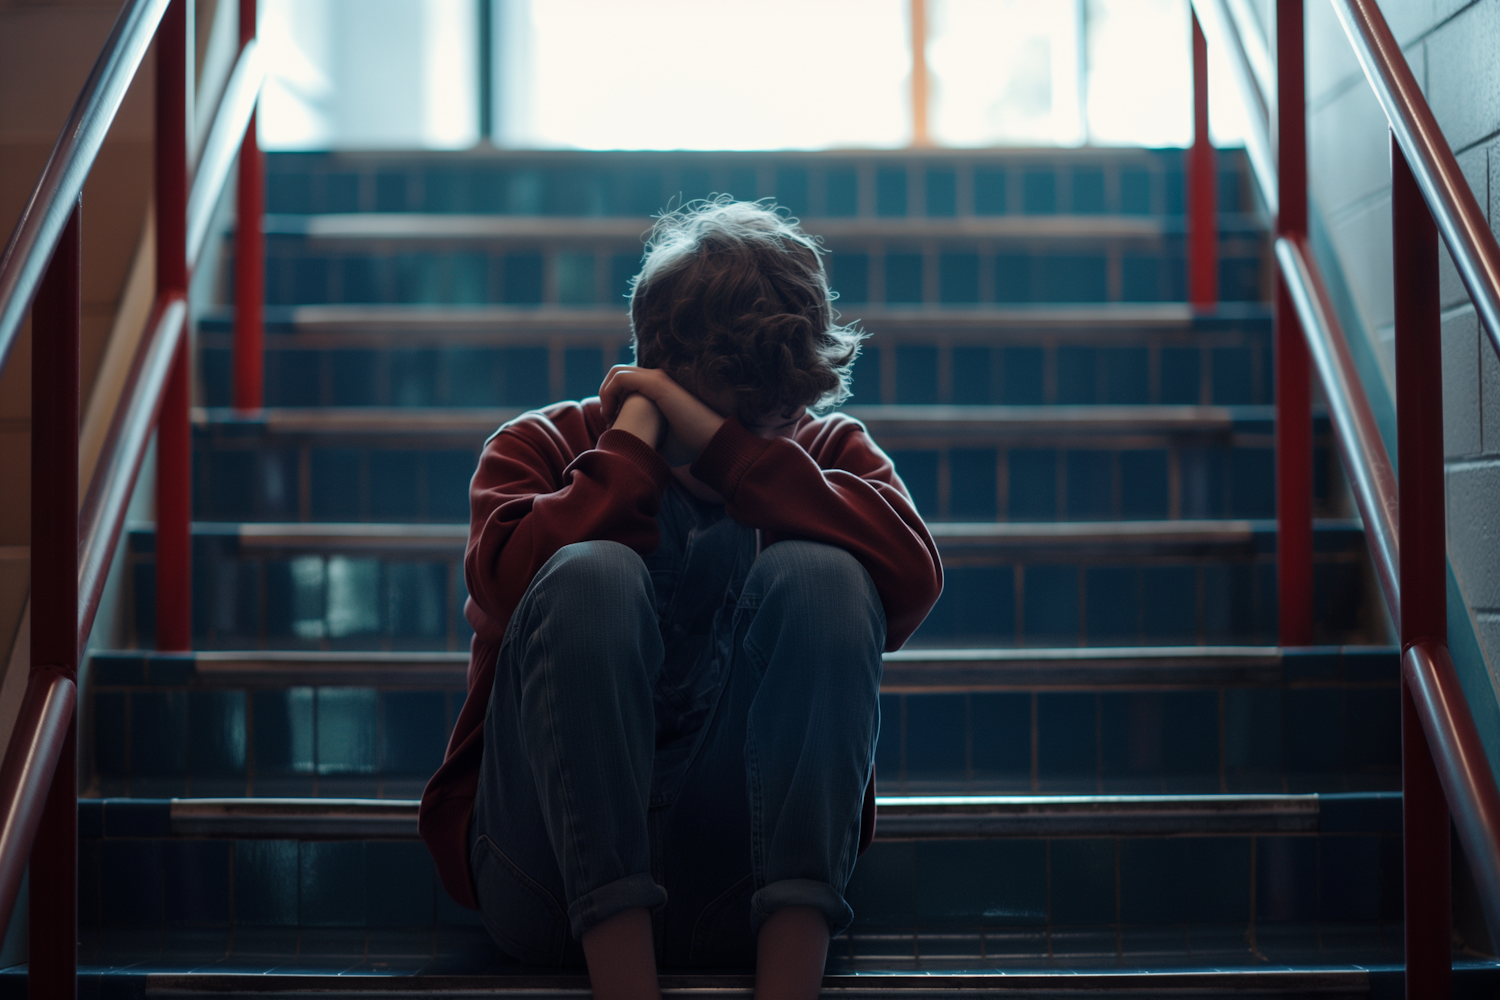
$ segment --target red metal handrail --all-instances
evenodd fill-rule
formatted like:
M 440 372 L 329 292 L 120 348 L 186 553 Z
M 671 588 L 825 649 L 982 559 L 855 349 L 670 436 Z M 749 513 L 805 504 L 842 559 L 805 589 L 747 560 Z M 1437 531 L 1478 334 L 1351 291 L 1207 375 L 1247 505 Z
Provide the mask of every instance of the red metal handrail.
M 1400 621 L 1398 506 L 1396 476 L 1357 371 L 1353 356 L 1321 275 L 1303 235 L 1278 238 L 1275 248 L 1281 275 L 1296 310 L 1321 383 L 1343 465 L 1364 526 L 1374 568 L 1393 621 Z
M 189 51 L 185 0 L 134 0 L 122 11 L 0 263 L 0 366 L 29 307 L 33 312 L 32 673 L 0 771 L 0 938 L 8 928 L 28 855 L 32 866 L 30 986 L 34 995 L 72 994 L 76 971 L 76 721 L 78 660 L 87 642 L 144 456 L 172 385 L 177 384 L 180 430 L 186 429 L 186 276 L 207 238 L 211 218 L 238 150 L 254 148 L 254 135 L 246 136 L 264 75 L 252 37 L 243 47 L 214 119 L 190 192 L 186 184 L 186 121 Z M 78 504 L 78 311 L 80 283 L 79 194 L 121 100 L 154 36 L 158 47 L 158 295 L 125 381 L 87 491 Z M 171 477 L 185 487 L 188 457 L 183 439 Z M 181 45 L 182 59 L 161 58 Z
M 1332 0 L 1335 10 L 1391 126 L 1392 195 L 1397 327 L 1397 406 L 1400 477 L 1393 468 L 1317 265 L 1307 246 L 1305 226 L 1277 229 L 1278 275 L 1319 374 L 1383 595 L 1402 638 L 1403 757 L 1407 996 L 1442 997 L 1451 989 L 1448 876 L 1448 817 L 1451 812 L 1492 931 L 1500 933 L 1500 792 L 1446 645 L 1446 556 L 1443 519 L 1441 376 L 1436 236 L 1442 234 L 1492 344 L 1500 351 L 1500 250 L 1375 0 Z M 1305 149 L 1288 158 L 1286 124 L 1304 114 L 1301 0 L 1279 0 L 1277 10 L 1281 163 L 1270 177 L 1257 165 L 1260 181 L 1286 204 L 1290 165 L 1292 197 L 1305 199 Z M 1222 0 L 1194 0 L 1195 5 L 1229 16 Z M 1244 67 L 1242 83 L 1255 76 Z

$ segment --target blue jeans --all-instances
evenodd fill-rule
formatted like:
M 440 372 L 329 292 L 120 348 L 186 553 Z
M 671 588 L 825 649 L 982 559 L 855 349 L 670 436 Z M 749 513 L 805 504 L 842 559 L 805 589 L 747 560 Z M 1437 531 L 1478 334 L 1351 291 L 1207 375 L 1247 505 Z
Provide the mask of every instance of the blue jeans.
M 755 532 L 672 484 L 663 496 L 659 549 L 644 558 L 619 542 L 591 541 L 566 546 L 544 564 L 515 612 L 499 656 L 485 726 L 483 762 L 470 832 L 471 870 L 484 922 L 500 948 L 526 963 L 581 964 L 581 934 L 628 908 L 652 908 L 659 961 L 664 966 L 751 965 L 758 926 L 781 906 L 808 905 L 822 911 L 835 935 L 853 920 L 842 894 L 856 862 L 862 801 L 878 735 L 878 692 L 886 627 L 882 606 L 869 575 L 847 551 L 809 541 L 782 541 L 757 554 Z

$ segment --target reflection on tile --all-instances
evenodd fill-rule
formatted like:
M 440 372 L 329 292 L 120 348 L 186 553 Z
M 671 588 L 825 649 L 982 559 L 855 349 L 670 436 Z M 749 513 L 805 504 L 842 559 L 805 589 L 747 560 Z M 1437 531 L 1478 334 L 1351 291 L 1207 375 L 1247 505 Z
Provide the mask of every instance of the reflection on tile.
M 99 858 L 100 922 L 105 926 L 159 926 L 163 918 L 163 877 L 162 840 L 122 839 L 101 841 Z
M 361 927 L 365 920 L 365 842 L 303 842 L 298 845 L 298 867 L 299 923 L 305 927 Z
M 441 762 L 448 735 L 448 719 L 445 693 L 441 691 L 386 691 L 379 694 L 382 715 L 381 768 L 385 773 L 429 777 Z
M 915 845 L 917 900 L 917 922 L 924 927 L 966 926 L 1003 927 L 1044 925 L 1047 921 L 1046 842 L 1027 838 L 983 841 L 919 842 Z
M 916 883 L 915 844 L 911 842 L 876 842 L 859 860 L 844 895 L 855 913 L 853 929 L 909 924 L 916 905 L 918 887 Z
M 372 927 L 431 927 L 435 915 L 435 892 L 444 891 L 437 885 L 431 858 L 424 844 L 409 842 L 371 842 L 365 846 L 363 881 L 366 893 L 365 912 L 367 923 Z
M 181 840 L 165 842 L 163 846 L 163 865 L 166 880 L 165 917 L 168 926 L 202 926 L 227 927 L 230 922 L 230 880 L 232 844 L 224 841 Z
M 377 731 L 378 725 L 377 693 L 370 688 L 318 688 L 316 692 L 316 770 L 320 774 L 372 773 L 378 766 Z
M 298 687 L 279 691 L 256 691 L 252 697 L 255 736 L 254 755 L 257 780 L 295 774 L 311 774 L 314 769 L 314 690 L 308 687 Z
M 189 727 L 188 739 L 190 771 L 194 778 L 244 777 L 246 761 L 246 696 L 244 691 L 194 691 L 187 692 Z
M 1095 792 L 1098 761 L 1097 695 L 1086 693 L 1041 692 L 1037 696 L 1037 770 L 1040 791 L 1052 794 Z
M 298 843 L 294 841 L 241 841 L 234 842 L 234 921 L 237 926 L 290 928 L 298 925 Z
M 1032 695 L 1025 693 L 995 692 L 977 692 L 969 696 L 971 731 L 971 773 L 976 785 L 997 791 L 1028 791 L 1031 786 Z
M 1050 872 L 1049 914 L 1052 925 L 1079 926 L 1114 924 L 1119 918 L 1117 895 L 1117 858 L 1119 841 L 1113 839 L 1055 839 L 1048 844 L 1048 864 Z
M 905 733 L 906 739 L 905 770 L 908 780 L 931 778 L 963 779 L 967 773 L 967 749 L 968 713 L 967 696 L 961 694 L 936 693 L 932 694 L 910 694 L 905 696 Z

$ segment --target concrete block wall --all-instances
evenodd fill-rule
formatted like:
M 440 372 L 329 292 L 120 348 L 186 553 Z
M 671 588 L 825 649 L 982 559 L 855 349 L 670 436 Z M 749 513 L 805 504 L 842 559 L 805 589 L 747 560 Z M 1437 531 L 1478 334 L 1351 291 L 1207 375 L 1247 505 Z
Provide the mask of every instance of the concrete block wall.
M 1307 0 L 1308 121 L 1311 195 L 1337 259 L 1321 263 L 1338 267 L 1351 294 L 1361 333 L 1371 340 L 1389 399 L 1395 399 L 1389 143 L 1386 121 L 1358 65 L 1329 0 Z M 1441 255 L 1443 309 L 1444 418 L 1449 559 L 1483 655 L 1492 694 L 1500 688 L 1500 360 L 1479 327 L 1472 305 L 1444 249 Z M 1500 0 L 1381 0 L 1380 4 L 1490 224 L 1500 230 Z

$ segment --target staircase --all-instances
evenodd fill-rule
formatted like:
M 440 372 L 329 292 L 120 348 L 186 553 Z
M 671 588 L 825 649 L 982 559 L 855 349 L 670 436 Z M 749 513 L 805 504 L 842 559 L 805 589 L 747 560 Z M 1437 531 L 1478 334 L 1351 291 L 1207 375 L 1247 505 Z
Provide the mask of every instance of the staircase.
M 81 719 L 80 973 L 104 995 L 442 995 L 585 990 L 582 973 L 519 968 L 491 945 L 476 915 L 449 901 L 416 834 L 416 797 L 438 762 L 464 696 L 469 630 L 462 613 L 467 483 L 485 437 L 524 408 L 594 393 L 607 366 L 629 357 L 622 295 L 652 213 L 680 196 L 774 197 L 826 239 L 842 312 L 872 332 L 848 406 L 892 456 L 943 552 L 947 590 L 906 650 L 887 656 L 878 752 L 880 826 L 848 889 L 856 924 L 833 944 L 826 989 L 848 996 L 1012 989 L 1029 996 L 1099 993 L 1395 996 L 1402 983 L 1399 669 L 1323 423 L 1316 430 L 1315 648 L 1277 649 L 1268 254 L 1240 154 L 1220 154 L 1221 308 L 1207 315 L 1185 309 L 1181 152 L 1124 149 L 861 154 L 523 153 L 274 155 L 268 160 L 266 412 L 251 420 L 230 412 L 230 309 L 214 307 L 199 322 L 194 449 L 194 655 L 153 654 L 153 530 L 130 530 L 125 584 L 132 647 L 90 656 Z M 1455 940 L 1455 996 L 1495 996 L 1500 972 L 1471 923 Z M 668 990 L 745 990 L 749 975 L 663 972 Z M 0 972 L 0 996 L 25 994 L 24 966 Z

